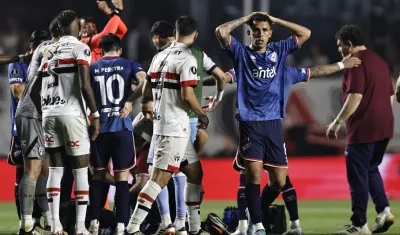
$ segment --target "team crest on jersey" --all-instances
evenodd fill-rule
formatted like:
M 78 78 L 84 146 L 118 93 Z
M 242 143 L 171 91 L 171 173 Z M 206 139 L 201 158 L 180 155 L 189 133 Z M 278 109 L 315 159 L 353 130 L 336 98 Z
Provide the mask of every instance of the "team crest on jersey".
M 272 52 L 272 53 L 268 55 L 268 57 L 271 61 L 275 63 L 276 61 L 277 63 L 277 53 L 276 52 Z
M 197 68 L 194 66 L 193 65 L 190 69 L 191 73 L 193 74 L 197 74 Z
M 89 49 L 86 49 L 85 48 L 84 53 L 86 56 L 90 56 L 90 50 Z
M 19 75 L 19 73 L 18 69 L 14 68 L 13 68 L 11 72 L 11 75 L 15 76 Z
M 306 69 L 304 68 L 302 68 L 301 71 L 301 73 L 305 74 L 306 73 Z
M 255 64 L 256 61 L 256 57 L 252 55 L 251 54 L 250 58 Z

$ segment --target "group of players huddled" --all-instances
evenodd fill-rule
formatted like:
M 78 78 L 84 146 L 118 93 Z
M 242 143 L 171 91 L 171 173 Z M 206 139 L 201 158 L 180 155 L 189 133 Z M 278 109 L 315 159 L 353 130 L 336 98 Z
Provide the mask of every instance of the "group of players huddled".
M 151 30 L 151 37 L 157 51 L 146 74 L 140 63 L 120 57 L 122 52 L 121 40 L 128 30 L 119 15 L 123 8 L 122 0 L 115 0 L 112 6 L 105 1 L 99 1 L 98 6 L 110 19 L 102 32 L 98 33 L 95 21 L 87 16 L 79 19 L 75 11 L 64 10 L 49 24 L 50 36 L 46 31 L 36 30 L 30 38 L 30 52 L 19 56 L 0 56 L 1 63 L 10 63 L 8 75 L 12 96 L 11 112 L 12 138 L 9 162 L 17 167 L 16 201 L 20 224 L 19 234 L 43 234 L 62 235 L 64 229 L 60 219 L 60 203 L 70 200 L 73 180 L 76 209 L 75 230 L 76 235 L 99 234 L 100 228 L 99 218 L 111 183 L 116 186 L 115 201 L 116 224 L 113 234 L 179 234 L 210 234 L 201 228 L 200 208 L 204 191 L 202 187 L 203 170 L 197 153 L 202 150 L 207 140 L 206 128 L 209 122 L 206 112 L 212 111 L 221 101 L 225 84 L 237 82 L 237 116 L 240 131 L 238 152 L 234 162 L 234 169 L 240 172 L 240 185 L 238 191 L 239 225 L 234 235 L 266 234 L 261 218 L 281 192 L 290 216 L 290 229 L 284 234 L 302 234 L 298 213 L 296 192 L 287 173 L 287 163 L 281 119 L 285 117 L 285 107 L 292 85 L 313 78 L 329 75 L 346 68 L 358 67 L 362 62 L 357 58 L 348 56 L 338 63 L 299 69 L 285 66 L 286 57 L 307 41 L 311 33 L 307 28 L 272 16 L 262 12 L 257 12 L 219 26 L 216 30 L 217 39 L 233 61 L 235 67 L 224 73 L 195 43 L 198 36 L 197 21 L 189 16 L 180 16 L 173 25 L 164 21 L 155 22 Z M 233 29 L 247 23 L 251 44 L 247 47 L 230 35 Z M 279 42 L 269 42 L 273 24 L 290 30 L 294 35 Z M 202 85 L 216 86 L 216 94 L 207 106 L 201 107 Z M 365 234 L 362 226 L 354 226 L 339 232 L 339 234 Z M 132 119 L 132 103 L 140 97 L 142 112 Z M 260 191 L 261 176 L 264 170 L 269 172 L 269 183 Z M 375 229 L 382 229 L 393 216 L 385 214 L 385 221 L 378 222 Z M 176 212 L 170 210 L 170 195 L 174 195 Z M 90 225 L 85 225 L 87 208 L 90 213 Z M 133 185 L 128 184 L 129 173 L 135 176 Z M 359 30 L 351 26 L 345 26 L 349 30 Z M 110 174 L 110 159 L 114 175 Z M 43 215 L 44 227 L 39 223 Z M 156 230 L 148 232 L 155 224 Z M 175 213 L 175 220 L 170 219 Z

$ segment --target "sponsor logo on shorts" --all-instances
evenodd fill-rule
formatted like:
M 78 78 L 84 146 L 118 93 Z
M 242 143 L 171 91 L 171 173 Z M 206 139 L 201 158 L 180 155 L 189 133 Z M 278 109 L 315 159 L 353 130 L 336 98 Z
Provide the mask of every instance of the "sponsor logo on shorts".
M 179 153 L 176 153 L 174 157 L 174 161 L 177 162 L 179 162 L 181 157 L 180 158 Z
M 70 148 L 76 148 L 80 146 L 80 145 L 79 141 L 73 141 L 69 140 L 68 142 L 67 140 L 67 146 Z
M 45 142 L 48 143 L 54 143 L 54 137 L 50 135 L 44 135 Z
M 22 149 L 23 148 L 27 146 L 27 141 L 25 140 L 21 140 L 20 142 L 21 144 Z

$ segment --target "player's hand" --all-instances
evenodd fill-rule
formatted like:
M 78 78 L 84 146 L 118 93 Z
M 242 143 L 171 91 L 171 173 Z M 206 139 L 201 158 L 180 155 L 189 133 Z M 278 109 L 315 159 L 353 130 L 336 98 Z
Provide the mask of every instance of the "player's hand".
M 92 118 L 91 122 L 90 123 L 90 127 L 89 131 L 91 139 L 93 142 L 96 139 L 99 134 L 100 126 L 100 118 Z
M 113 5 L 117 8 L 121 10 L 123 10 L 123 0 L 112 0 Z
M 120 117 L 125 118 L 126 118 L 131 114 L 132 110 L 132 103 L 130 102 L 125 102 L 124 107 L 120 112 Z
M 200 129 L 206 129 L 208 127 L 209 121 L 209 120 L 206 114 L 205 113 L 198 116 L 198 126 L 196 126 Z
M 347 56 L 343 58 L 342 63 L 343 63 L 345 68 L 347 69 L 355 67 L 359 67 L 357 66 L 361 65 L 361 60 L 359 58 L 355 57 L 349 57 L 351 56 L 350 54 L 348 55 Z
M 107 15 L 110 15 L 112 12 L 110 8 L 108 6 L 106 1 L 98 1 L 96 2 L 100 10 Z
M 340 129 L 340 124 L 339 124 L 335 121 L 331 123 L 328 127 L 327 132 L 326 130 L 326 135 L 329 140 L 334 140 L 338 139 L 338 132 Z
M 209 112 L 210 112 L 215 109 L 215 108 L 220 102 L 221 101 L 217 101 L 214 96 L 207 96 L 209 97 L 204 97 L 204 99 L 210 101 L 208 104 L 208 105 L 202 107 L 204 111 Z

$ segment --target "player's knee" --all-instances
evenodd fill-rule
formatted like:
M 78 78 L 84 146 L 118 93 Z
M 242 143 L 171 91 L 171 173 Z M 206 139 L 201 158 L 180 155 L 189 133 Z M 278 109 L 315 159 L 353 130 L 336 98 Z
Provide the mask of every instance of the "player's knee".
M 202 183 L 203 173 L 202 167 L 200 161 L 198 161 L 187 165 L 184 169 L 183 167 L 182 172 L 186 175 L 188 184 L 189 183 L 196 184 L 198 185 Z
M 153 167 L 152 171 L 151 180 L 158 184 L 161 188 L 165 187 L 168 183 L 172 176 L 172 173 L 164 170 L 159 169 L 155 167 Z
M 114 178 L 116 182 L 125 181 L 127 181 L 128 180 L 129 170 L 122 170 L 118 171 L 114 171 Z
M 41 161 L 37 159 L 30 159 L 26 158 L 24 161 L 24 175 L 28 176 L 33 179 L 35 179 L 37 180 L 40 175 L 41 171 Z
M 73 169 L 78 169 L 88 167 L 89 163 L 89 155 L 82 155 L 78 156 L 71 156 L 71 161 L 72 159 L 71 165 Z

